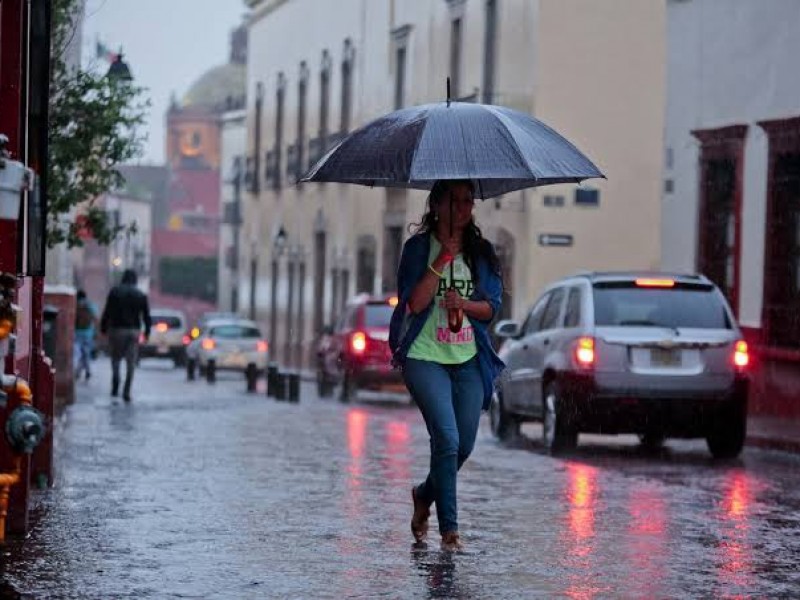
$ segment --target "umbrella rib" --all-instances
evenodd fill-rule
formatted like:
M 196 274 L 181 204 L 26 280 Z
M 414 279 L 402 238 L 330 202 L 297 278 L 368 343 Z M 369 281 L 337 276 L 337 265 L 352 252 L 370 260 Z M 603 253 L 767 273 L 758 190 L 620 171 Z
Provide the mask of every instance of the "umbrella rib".
M 428 118 L 423 121 L 422 129 L 417 137 L 416 141 L 409 166 L 408 172 L 407 179 L 405 183 L 410 184 L 412 181 L 412 174 L 414 171 L 415 162 L 418 150 L 428 125 Z
M 503 115 L 498 113 L 493 106 L 487 104 L 487 108 L 492 115 L 499 123 L 510 137 L 514 143 L 510 145 L 514 151 L 518 156 L 522 164 L 526 167 L 530 174 L 530 175 L 535 182 L 539 180 L 539 179 L 534 172 L 530 164 L 523 154 L 515 137 L 504 120 Z

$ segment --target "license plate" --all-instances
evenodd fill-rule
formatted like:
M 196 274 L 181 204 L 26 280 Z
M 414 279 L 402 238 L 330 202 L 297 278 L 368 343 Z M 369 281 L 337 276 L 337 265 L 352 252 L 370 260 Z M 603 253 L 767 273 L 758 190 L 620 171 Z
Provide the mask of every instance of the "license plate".
M 676 367 L 681 366 L 681 354 L 680 350 L 660 348 L 653 348 L 651 351 L 651 366 L 668 367 Z
M 161 354 L 166 354 L 169 352 L 169 348 L 165 346 L 160 346 L 157 351 Z

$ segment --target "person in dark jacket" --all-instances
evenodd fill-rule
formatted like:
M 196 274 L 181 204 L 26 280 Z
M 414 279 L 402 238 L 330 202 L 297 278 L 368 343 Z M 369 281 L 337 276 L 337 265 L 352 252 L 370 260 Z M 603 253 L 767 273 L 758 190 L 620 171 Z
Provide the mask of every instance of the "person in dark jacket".
M 128 269 L 123 272 L 120 284 L 112 288 L 108 295 L 101 319 L 101 333 L 107 334 L 112 364 L 112 396 L 118 396 L 120 379 L 120 363 L 124 357 L 126 364 L 126 375 L 123 391 L 123 399 L 128 403 L 131 399 L 131 387 L 137 358 L 139 337 L 143 326 L 145 341 L 150 337 L 151 321 L 147 295 L 137 288 L 137 277 L 135 271 Z
M 487 408 L 493 392 L 494 382 L 504 365 L 491 346 L 487 330 L 492 319 L 500 309 L 502 286 L 499 261 L 491 243 L 483 237 L 473 218 L 474 192 L 471 181 L 439 181 L 432 187 L 427 211 L 413 236 L 404 245 L 398 272 L 398 302 L 391 320 L 389 341 L 393 354 L 393 364 L 402 370 L 405 383 L 424 419 L 430 436 L 431 455 L 429 472 L 424 482 L 412 488 L 413 514 L 411 522 L 412 533 L 418 542 L 426 537 L 431 504 L 435 502 L 443 550 L 454 551 L 463 547 L 458 531 L 456 490 L 457 472 L 473 450 L 481 411 Z M 461 311 L 460 327 L 451 326 L 453 311 Z

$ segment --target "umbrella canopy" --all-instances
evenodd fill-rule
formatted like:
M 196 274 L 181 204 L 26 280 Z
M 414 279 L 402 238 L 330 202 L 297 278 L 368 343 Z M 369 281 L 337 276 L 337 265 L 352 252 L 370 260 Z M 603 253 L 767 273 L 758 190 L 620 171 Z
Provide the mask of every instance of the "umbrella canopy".
M 300 181 L 352 183 L 369 186 L 410 188 L 429 190 L 437 179 L 469 179 L 475 183 L 477 195 L 485 199 L 521 189 L 551 184 L 573 182 L 604 176 L 597 167 L 570 142 L 542 122 L 524 113 L 504 107 L 470 103 L 442 102 L 398 110 L 377 119 L 350 134 L 318 161 Z

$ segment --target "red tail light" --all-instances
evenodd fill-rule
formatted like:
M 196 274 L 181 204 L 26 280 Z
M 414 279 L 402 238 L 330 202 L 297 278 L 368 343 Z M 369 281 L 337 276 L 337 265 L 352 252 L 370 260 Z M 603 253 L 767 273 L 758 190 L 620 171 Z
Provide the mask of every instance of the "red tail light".
M 144 344 L 146 342 L 145 335 L 143 332 L 140 332 L 139 338 L 139 342 L 140 344 Z
M 749 352 L 747 343 L 744 341 L 737 341 L 735 345 L 735 350 L 733 358 L 734 363 L 737 368 L 742 369 L 746 368 L 750 362 Z
M 214 349 L 216 345 L 215 341 L 211 338 L 207 338 L 202 341 L 202 348 L 206 350 L 212 350 Z
M 191 338 L 189 335 L 185 335 L 182 337 L 182 341 L 183 345 L 187 345 L 191 342 Z
M 578 341 L 575 351 L 575 359 L 578 364 L 583 367 L 592 367 L 595 362 L 595 346 L 594 339 L 590 337 L 581 337 Z
M 358 354 L 362 354 L 366 349 L 366 336 L 364 332 L 359 331 L 352 334 L 350 343 L 350 347 L 353 353 Z
M 256 348 L 257 352 L 262 353 L 266 353 L 268 350 L 268 343 L 264 340 L 259 340 L 256 344 Z

